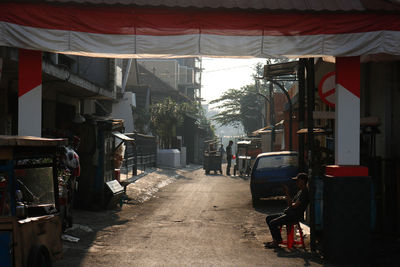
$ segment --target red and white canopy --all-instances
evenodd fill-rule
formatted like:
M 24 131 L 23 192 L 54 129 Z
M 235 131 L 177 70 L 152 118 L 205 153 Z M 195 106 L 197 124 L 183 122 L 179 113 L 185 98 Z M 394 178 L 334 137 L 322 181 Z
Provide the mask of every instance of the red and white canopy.
M 50 1 L 10 2 L 0 3 L 0 46 L 15 47 L 36 50 L 93 56 L 133 58 L 148 57 L 191 56 L 260 57 L 296 56 L 352 56 L 381 54 L 400 55 L 400 15 L 399 11 L 374 10 L 362 13 L 362 6 L 353 5 L 352 9 L 339 12 L 332 10 L 301 10 L 297 9 L 277 10 L 249 7 L 245 9 L 233 6 L 229 8 L 214 8 L 190 6 L 178 7 L 138 5 L 139 1 L 133 5 L 123 3 L 129 0 L 96 0 L 82 1 L 54 0 Z M 236 2 L 245 3 L 243 1 L 224 1 L 228 3 Z M 108 2 L 115 3 L 112 5 L 98 4 Z M 361 1 L 348 1 L 353 4 Z M 204 1 L 218 3 L 223 1 Z M 297 1 L 282 1 L 286 3 Z M 248 3 L 258 1 L 244 1 Z M 327 2 L 320 0 L 316 2 Z

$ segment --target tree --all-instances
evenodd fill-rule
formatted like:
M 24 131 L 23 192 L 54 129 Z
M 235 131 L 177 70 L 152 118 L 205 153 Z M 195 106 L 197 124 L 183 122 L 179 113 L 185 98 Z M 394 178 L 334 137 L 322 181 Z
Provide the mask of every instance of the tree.
M 172 144 L 172 137 L 176 136 L 176 128 L 183 120 L 183 116 L 180 110 L 179 104 L 170 98 L 166 98 L 163 102 L 157 103 L 152 106 L 151 111 L 151 126 L 153 133 L 160 137 L 160 147 L 166 149 L 171 148 Z
M 202 107 L 198 104 L 183 102 L 185 103 L 178 103 L 170 98 L 166 98 L 163 102 L 157 103 L 152 106 L 151 111 L 151 126 L 153 133 L 160 137 L 160 148 L 167 149 L 171 148 L 173 139 L 176 135 L 176 130 L 183 122 L 185 115 L 189 115 L 196 118 L 199 123 L 203 123 L 205 128 L 213 135 L 213 130 L 212 126 L 209 121 L 205 118 L 204 113 Z
M 241 124 L 240 101 L 244 94 L 243 90 L 233 89 L 229 89 L 228 91 L 224 92 L 220 98 L 211 101 L 210 104 L 214 104 L 219 103 L 217 107 L 220 111 L 217 115 L 213 116 L 213 120 L 217 122 L 221 125 L 229 125 L 237 127 Z
M 215 129 L 214 124 L 213 126 L 211 122 L 206 116 L 205 111 L 201 105 L 201 103 L 198 103 L 199 111 L 199 116 L 198 123 L 199 127 L 205 130 L 205 135 L 206 139 L 214 139 L 216 135 L 215 133 Z
M 151 118 L 150 112 L 143 108 L 135 107 L 134 109 L 133 107 L 134 113 L 134 123 L 136 131 L 143 134 L 147 134 L 148 126 L 148 124 Z
M 223 93 L 221 97 L 210 102 L 210 104 L 220 104 L 216 107 L 221 111 L 212 118 L 221 125 L 229 125 L 237 127 L 241 124 L 247 134 L 248 134 L 260 128 L 264 125 L 265 117 L 262 112 L 264 104 L 264 99 L 258 95 L 260 89 L 263 93 L 263 89 L 257 88 L 256 84 L 243 86 L 239 89 L 230 89 L 224 93 Z
M 263 76 L 264 66 L 262 63 L 257 63 L 254 67 L 254 73 L 252 76 L 254 80 L 254 84 L 244 86 L 239 89 L 230 89 L 224 93 L 223 93 L 221 97 L 210 102 L 210 104 L 219 104 L 216 108 L 220 110 L 219 114 L 213 116 L 213 120 L 224 126 L 230 125 L 236 127 L 237 127 L 241 124 L 247 134 L 266 125 L 265 101 L 269 101 L 267 95 L 269 95 L 269 89 L 267 89 L 267 81 L 259 78 Z M 267 65 L 271 64 L 287 62 L 291 60 L 285 59 L 268 60 L 265 61 Z M 292 85 L 293 82 L 287 82 L 281 81 L 282 84 L 288 88 Z M 273 89 L 272 94 L 276 90 L 282 92 L 278 89 Z

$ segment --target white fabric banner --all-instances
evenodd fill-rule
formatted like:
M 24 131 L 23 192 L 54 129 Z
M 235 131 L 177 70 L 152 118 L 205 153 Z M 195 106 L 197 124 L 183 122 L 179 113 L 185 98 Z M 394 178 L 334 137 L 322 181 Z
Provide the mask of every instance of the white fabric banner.
M 1 31 L 0 46 L 7 46 L 35 50 L 65 53 L 89 56 L 94 56 L 122 58 L 142 58 L 146 57 L 197 56 L 201 55 L 208 56 L 242 57 L 317 56 L 353 56 L 384 53 L 395 55 L 400 55 L 400 32 L 394 31 L 386 31 L 329 35 L 287 36 L 236 36 L 205 34 L 171 35 L 162 36 L 144 35 L 123 35 L 90 33 L 44 29 L 18 25 L 5 22 L 0 22 Z

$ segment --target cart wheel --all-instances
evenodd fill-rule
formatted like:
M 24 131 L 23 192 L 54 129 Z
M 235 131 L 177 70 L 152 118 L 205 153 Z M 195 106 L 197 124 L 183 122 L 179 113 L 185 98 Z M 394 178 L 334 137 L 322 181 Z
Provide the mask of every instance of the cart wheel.
M 30 250 L 28 258 L 28 267 L 51 267 L 52 263 L 50 259 L 49 253 L 46 247 L 44 246 L 33 245 L 31 249 Z

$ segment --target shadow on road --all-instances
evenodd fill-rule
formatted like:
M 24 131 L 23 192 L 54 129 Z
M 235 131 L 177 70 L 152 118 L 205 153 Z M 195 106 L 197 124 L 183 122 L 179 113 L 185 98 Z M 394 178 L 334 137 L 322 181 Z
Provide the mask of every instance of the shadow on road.
M 192 178 L 188 177 L 185 176 L 181 174 L 175 169 L 160 169 L 156 172 L 160 175 L 163 175 L 175 178 L 175 179 L 192 180 Z
M 81 239 L 76 243 L 74 243 L 63 241 L 64 255 L 62 259 L 53 263 L 53 267 L 72 266 L 80 266 L 88 251 L 91 246 L 96 243 L 100 233 L 104 236 L 112 234 L 115 230 L 124 226 L 130 220 L 121 218 L 118 213 L 121 211 L 118 207 L 112 210 L 91 211 L 85 210 L 73 210 L 74 224 L 76 227 L 64 233 Z M 89 227 L 91 231 L 85 230 L 78 226 Z
M 312 264 L 313 263 L 317 263 L 322 265 L 327 266 L 322 258 L 320 254 L 311 252 L 311 251 L 298 248 L 292 248 L 291 250 L 284 248 L 278 248 L 280 249 L 275 249 L 276 252 L 278 257 L 291 258 L 302 258 L 304 261 L 304 266 L 311 266 Z M 333 265 L 328 265 L 331 266 Z
M 309 239 L 309 235 L 305 235 L 306 251 L 302 248 L 298 247 L 294 247 L 291 249 L 284 247 L 278 248 L 274 250 L 278 257 L 289 258 L 300 258 L 304 260 L 304 266 L 310 266 L 314 263 L 320 264 L 324 264 L 321 253 L 315 252 L 310 251 Z M 267 216 L 271 214 L 279 213 L 283 211 L 287 206 L 286 200 L 282 197 L 273 197 L 259 200 L 254 208 L 258 212 L 264 214 Z M 286 239 L 285 229 L 282 233 L 283 239 Z M 267 226 L 265 223 L 266 230 L 269 231 Z
M 287 206 L 286 200 L 283 199 L 283 197 L 271 197 L 273 198 L 261 199 L 255 204 L 254 209 L 258 212 L 265 214 L 272 214 L 282 212 Z
M 127 227 L 127 223 L 131 221 L 132 215 L 130 210 L 121 208 L 118 206 L 113 209 L 96 211 L 82 210 L 73 210 L 74 223 L 81 226 L 88 227 L 93 231 L 84 231 L 79 226 L 65 234 L 80 238 L 77 243 L 73 243 L 65 241 L 63 242 L 64 248 L 64 258 L 54 263 L 54 267 L 69 266 L 81 266 L 84 262 L 85 257 L 90 255 L 89 250 L 93 245 L 102 247 L 104 240 L 120 229 Z M 164 186 L 170 183 L 171 178 L 176 179 L 192 180 L 192 178 L 184 176 L 183 170 L 169 169 L 157 169 L 157 171 L 152 173 L 151 176 L 147 176 L 138 190 L 139 194 L 132 197 L 125 195 L 123 199 L 124 206 L 135 206 L 151 198 L 154 193 Z M 141 179 L 134 183 L 141 183 Z

